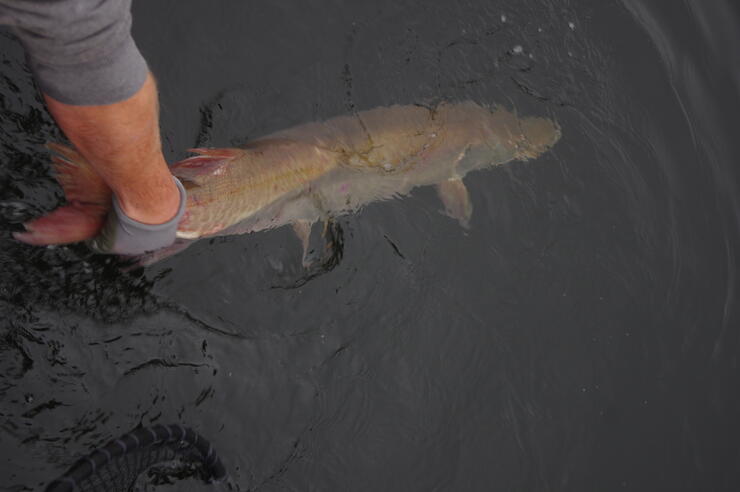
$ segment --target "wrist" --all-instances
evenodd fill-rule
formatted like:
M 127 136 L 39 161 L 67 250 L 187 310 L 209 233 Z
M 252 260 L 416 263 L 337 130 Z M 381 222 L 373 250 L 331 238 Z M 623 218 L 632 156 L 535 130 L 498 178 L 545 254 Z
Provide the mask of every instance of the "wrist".
M 158 224 L 150 224 L 142 223 L 128 216 L 122 209 L 117 197 L 113 196 L 113 206 L 100 233 L 94 238 L 88 242 L 89 247 L 98 253 L 126 255 L 138 255 L 157 250 L 172 245 L 176 238 L 178 225 L 185 212 L 186 204 L 186 192 L 180 181 L 173 177 L 171 179 L 180 196 L 178 209 L 173 217 L 168 221 Z
M 119 189 L 114 191 L 121 211 L 131 219 L 144 224 L 160 224 L 171 220 L 177 213 L 181 200 L 180 192 L 172 176 L 168 174 L 156 180 L 140 183 L 130 182 Z

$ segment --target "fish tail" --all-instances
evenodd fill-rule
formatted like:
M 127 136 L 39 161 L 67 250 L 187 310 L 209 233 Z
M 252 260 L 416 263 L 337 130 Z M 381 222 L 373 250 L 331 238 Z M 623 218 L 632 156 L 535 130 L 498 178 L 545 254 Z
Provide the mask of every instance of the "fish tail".
M 51 160 L 55 171 L 56 180 L 63 188 L 67 202 L 80 202 L 90 204 L 106 205 L 110 203 L 112 193 L 110 189 L 100 176 L 96 173 L 84 157 L 72 148 L 60 144 L 50 143 L 46 146 L 53 152 Z
M 15 239 L 29 244 L 38 245 L 66 244 L 85 240 L 96 236 L 110 207 L 112 193 L 110 189 L 84 158 L 74 149 L 58 144 L 51 143 L 46 146 L 53 152 L 52 159 L 56 179 L 63 188 L 67 203 L 45 215 L 24 224 L 26 231 L 13 233 Z
M 14 238 L 25 243 L 40 246 L 72 243 L 86 240 L 95 237 L 102 227 L 108 208 L 97 205 L 76 203 L 57 208 L 49 213 L 24 224 L 26 231 L 13 233 Z

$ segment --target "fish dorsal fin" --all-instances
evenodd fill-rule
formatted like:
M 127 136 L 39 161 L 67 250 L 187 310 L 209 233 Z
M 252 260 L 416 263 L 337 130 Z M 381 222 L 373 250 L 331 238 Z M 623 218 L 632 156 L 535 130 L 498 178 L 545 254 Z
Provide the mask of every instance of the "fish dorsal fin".
M 243 151 L 249 152 L 260 153 L 264 152 L 268 150 L 286 146 L 300 145 L 300 142 L 286 138 L 278 137 L 269 137 L 265 138 L 262 138 L 248 143 L 243 146 Z
M 200 185 L 205 177 L 223 174 L 231 161 L 235 158 L 243 154 L 245 150 L 233 148 L 212 149 L 204 148 L 193 148 L 188 151 L 199 154 L 185 159 L 173 164 L 170 168 L 171 172 L 177 177 L 194 183 Z

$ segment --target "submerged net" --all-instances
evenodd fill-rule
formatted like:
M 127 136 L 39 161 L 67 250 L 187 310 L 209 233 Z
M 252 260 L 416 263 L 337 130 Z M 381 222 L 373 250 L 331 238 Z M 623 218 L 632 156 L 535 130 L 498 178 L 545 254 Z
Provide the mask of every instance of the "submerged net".
M 198 476 L 206 482 L 221 482 L 226 476 L 226 471 L 211 444 L 191 429 L 177 425 L 158 425 L 151 427 L 137 429 L 114 440 L 77 461 L 64 475 L 53 482 L 46 488 L 46 492 L 100 491 L 111 492 L 126 492 L 134 490 L 137 480 L 143 473 L 156 467 L 174 463 L 178 464 L 180 478 L 187 476 Z

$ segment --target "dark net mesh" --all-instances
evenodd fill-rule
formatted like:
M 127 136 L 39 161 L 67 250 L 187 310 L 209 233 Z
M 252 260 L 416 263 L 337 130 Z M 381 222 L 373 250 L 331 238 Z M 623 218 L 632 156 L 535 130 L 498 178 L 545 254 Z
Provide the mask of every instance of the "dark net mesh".
M 138 484 L 145 475 L 155 483 L 172 483 L 173 479 L 177 480 L 192 477 L 197 477 L 207 482 L 221 482 L 226 476 L 225 469 L 209 442 L 190 429 L 177 425 L 160 425 L 152 427 L 138 429 L 112 441 L 76 462 L 64 475 L 47 486 L 46 492 L 98 491 L 113 492 L 125 492 L 139 490 Z

